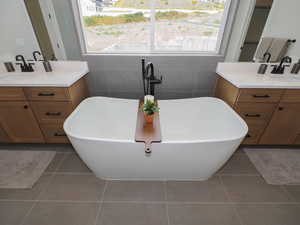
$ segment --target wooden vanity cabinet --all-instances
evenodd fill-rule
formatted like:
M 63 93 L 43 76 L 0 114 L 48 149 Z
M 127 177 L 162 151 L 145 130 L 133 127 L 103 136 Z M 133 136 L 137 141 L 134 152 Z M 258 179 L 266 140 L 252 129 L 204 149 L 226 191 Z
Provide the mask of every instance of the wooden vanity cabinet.
M 18 87 L 0 87 L 0 142 L 25 143 L 68 143 L 68 139 L 63 129 L 63 122 L 82 100 L 88 96 L 88 90 L 86 84 L 85 78 L 82 78 L 70 87 L 26 87 L 22 88 Z
M 294 144 L 299 133 L 300 129 L 300 104 L 294 103 L 280 103 L 276 109 L 269 124 L 263 134 L 260 140 L 259 144 L 266 145 L 270 145 L 274 144 L 277 145 Z
M 27 101 L 0 101 L 0 120 L 1 126 L 7 137 L 3 140 L 8 142 L 25 143 L 43 143 L 44 141 L 43 135 L 39 127 L 39 125 L 35 118 L 33 113 Z
M 300 90 L 280 89 L 240 89 L 221 77 L 219 77 L 217 82 L 215 96 L 225 101 L 245 120 L 249 128 L 249 131 L 243 143 L 249 145 L 285 145 L 300 144 Z
M 272 118 L 260 141 L 260 144 L 267 144 L 265 145 L 272 144 L 282 145 L 289 144 L 300 144 L 299 140 L 300 134 L 300 90 L 286 90 L 282 96 L 281 100 L 277 107 L 276 111 L 274 113 Z

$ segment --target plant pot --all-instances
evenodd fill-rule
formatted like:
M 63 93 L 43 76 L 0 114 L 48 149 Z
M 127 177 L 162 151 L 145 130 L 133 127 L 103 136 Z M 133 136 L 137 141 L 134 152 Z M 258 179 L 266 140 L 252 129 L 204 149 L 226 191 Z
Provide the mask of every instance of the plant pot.
M 146 123 L 153 123 L 154 117 L 155 114 L 150 115 L 146 114 L 144 114 L 145 119 Z

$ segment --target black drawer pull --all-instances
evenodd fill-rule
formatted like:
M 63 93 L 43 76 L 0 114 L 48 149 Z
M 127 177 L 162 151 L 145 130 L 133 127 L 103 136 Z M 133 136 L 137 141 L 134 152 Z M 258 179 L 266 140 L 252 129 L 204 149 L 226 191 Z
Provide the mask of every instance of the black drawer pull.
M 285 109 L 283 107 L 279 107 L 278 109 L 279 111 L 283 111 Z
M 248 134 L 247 133 L 246 138 L 251 138 L 251 136 L 252 135 Z
M 61 112 L 47 112 L 46 115 L 49 116 L 60 116 L 61 114 Z
M 55 93 L 39 93 L 38 96 L 48 97 L 53 96 L 55 96 Z
M 270 96 L 266 94 L 267 95 L 256 95 L 256 94 L 252 96 L 255 98 L 270 98 Z
M 245 114 L 246 117 L 257 118 L 258 118 L 262 115 L 258 114 Z
M 66 134 L 54 133 L 54 136 L 57 137 L 66 137 Z

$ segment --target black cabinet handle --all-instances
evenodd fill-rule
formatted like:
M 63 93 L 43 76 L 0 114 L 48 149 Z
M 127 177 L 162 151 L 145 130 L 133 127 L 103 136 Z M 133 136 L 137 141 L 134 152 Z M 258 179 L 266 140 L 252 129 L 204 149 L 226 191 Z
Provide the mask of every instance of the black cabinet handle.
M 270 96 L 268 94 L 264 95 L 256 95 L 256 94 L 252 96 L 255 98 L 270 98 Z
M 67 134 L 54 133 L 54 136 L 57 137 L 65 137 L 66 135 Z
M 251 136 L 252 135 L 248 134 L 247 133 L 246 138 L 251 138 Z
M 61 112 L 47 112 L 46 115 L 49 116 L 60 116 L 61 114 Z
M 24 107 L 24 109 L 28 109 L 28 105 L 24 105 L 23 109 Z
M 281 111 L 285 109 L 283 107 L 279 107 L 278 110 Z
M 245 114 L 246 118 L 247 117 L 257 118 L 261 116 L 260 114 Z
M 55 96 L 55 93 L 38 93 L 38 96 L 48 97 L 51 96 Z

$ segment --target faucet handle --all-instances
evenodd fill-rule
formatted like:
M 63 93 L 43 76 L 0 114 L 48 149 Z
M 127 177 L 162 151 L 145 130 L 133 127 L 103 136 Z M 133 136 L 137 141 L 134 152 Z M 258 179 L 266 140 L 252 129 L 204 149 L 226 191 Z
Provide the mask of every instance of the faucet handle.
M 272 71 L 271 72 L 272 74 L 276 74 L 278 70 L 278 67 L 280 66 L 275 65 L 271 65 L 271 67 L 273 67 Z
M 28 71 L 30 72 L 34 72 L 34 70 L 32 66 L 36 64 L 34 63 L 28 63 Z
M 156 79 L 150 80 L 151 85 L 152 84 L 161 84 L 162 82 L 162 77 L 158 78 L 160 79 L 154 78 Z

